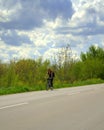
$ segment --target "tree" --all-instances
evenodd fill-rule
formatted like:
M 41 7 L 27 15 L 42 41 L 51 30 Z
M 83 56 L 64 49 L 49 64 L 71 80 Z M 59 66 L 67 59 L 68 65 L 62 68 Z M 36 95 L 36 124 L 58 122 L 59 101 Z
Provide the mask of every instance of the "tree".
M 93 59 L 97 58 L 103 60 L 104 58 L 104 49 L 100 47 L 95 47 L 97 46 L 92 45 L 89 49 L 87 53 L 81 53 L 81 57 L 80 55 L 82 61 L 84 61 L 88 59 L 92 59 L 95 58 Z
M 60 48 L 56 55 L 55 60 L 55 62 L 58 70 L 57 75 L 59 80 L 60 79 L 61 82 L 68 81 L 69 81 L 69 74 L 70 64 L 72 60 L 72 56 L 71 58 L 72 53 L 71 49 L 70 44 L 68 44 L 65 46 Z
M 83 64 L 84 62 L 84 72 L 83 72 L 86 78 L 100 78 L 104 79 L 104 52 L 103 48 L 94 46 L 91 46 L 88 51 L 88 52 L 85 53 L 81 53 L 81 59 Z
M 15 70 L 16 68 L 16 73 L 18 76 L 20 81 L 21 81 L 26 84 L 29 84 L 31 87 L 33 85 L 35 81 L 37 65 L 35 61 L 36 60 L 26 59 L 27 60 L 23 59 L 21 60 L 19 60 L 16 64 L 16 66 Z

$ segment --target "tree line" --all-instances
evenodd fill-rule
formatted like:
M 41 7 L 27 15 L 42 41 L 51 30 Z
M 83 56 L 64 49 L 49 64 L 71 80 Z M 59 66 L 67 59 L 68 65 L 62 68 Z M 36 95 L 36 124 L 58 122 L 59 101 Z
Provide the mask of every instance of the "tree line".
M 47 60 L 43 61 L 42 58 L 36 59 L 38 60 L 32 59 L 21 59 L 17 61 L 13 60 L 12 60 L 8 63 L 2 63 L 4 62 L 0 61 L 0 88 L 4 88 L 17 87 L 17 88 L 22 87 L 26 87 L 26 89 L 32 90 L 45 89 L 46 82 L 47 76 L 47 69 L 50 68 L 55 71 L 55 78 L 54 83 L 57 87 L 60 83 L 61 85 L 64 84 L 73 83 L 77 81 L 84 81 L 90 79 L 100 79 L 104 80 L 104 49 L 100 47 L 90 46 L 88 51 L 85 53 L 82 52 L 80 55 L 80 59 L 78 60 L 73 59 L 71 56 L 71 50 L 68 45 L 67 47 L 64 48 L 55 56 L 54 61 L 52 64 L 50 60 Z

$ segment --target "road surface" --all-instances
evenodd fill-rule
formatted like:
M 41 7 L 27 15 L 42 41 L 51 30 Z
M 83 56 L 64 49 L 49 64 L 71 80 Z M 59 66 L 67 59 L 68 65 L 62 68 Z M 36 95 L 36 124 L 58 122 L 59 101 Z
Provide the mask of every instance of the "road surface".
M 58 89 L 51 91 L 45 91 L 33 92 L 18 94 L 9 95 L 5 96 L 0 96 L 0 130 L 104 130 L 104 84 L 99 84 L 97 85 L 91 85 L 79 87 L 72 88 Z

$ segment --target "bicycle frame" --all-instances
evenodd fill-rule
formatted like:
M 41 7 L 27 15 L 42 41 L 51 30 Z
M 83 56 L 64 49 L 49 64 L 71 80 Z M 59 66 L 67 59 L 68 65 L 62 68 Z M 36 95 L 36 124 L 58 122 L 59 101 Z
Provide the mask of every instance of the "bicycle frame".
M 53 88 L 52 84 L 51 79 L 47 79 L 47 84 L 46 89 L 48 90 L 49 89 L 53 90 Z

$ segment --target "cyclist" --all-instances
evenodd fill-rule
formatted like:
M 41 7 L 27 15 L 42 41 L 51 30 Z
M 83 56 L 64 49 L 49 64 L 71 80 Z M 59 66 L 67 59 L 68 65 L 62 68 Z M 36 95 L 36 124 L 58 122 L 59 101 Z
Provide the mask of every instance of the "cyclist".
M 48 69 L 48 76 L 47 81 L 48 85 L 47 83 L 48 86 L 46 87 L 53 89 L 53 80 L 55 76 L 54 72 L 50 69 Z

